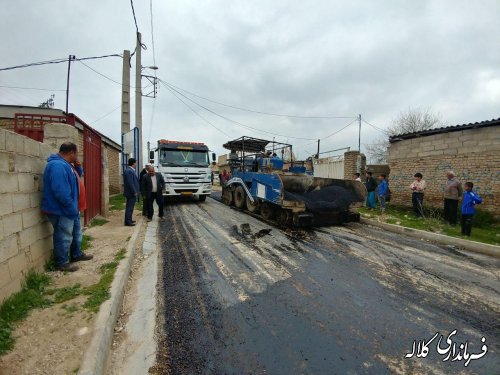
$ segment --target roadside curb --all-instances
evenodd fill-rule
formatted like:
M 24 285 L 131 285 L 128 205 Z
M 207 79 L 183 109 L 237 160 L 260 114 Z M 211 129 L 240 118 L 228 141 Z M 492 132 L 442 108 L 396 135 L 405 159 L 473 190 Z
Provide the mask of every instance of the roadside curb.
M 131 238 L 127 246 L 127 256 L 125 260 L 121 262 L 117 268 L 110 290 L 111 297 L 101 305 L 94 326 L 94 334 L 90 343 L 83 357 L 80 368 L 78 372 L 79 375 L 99 375 L 104 374 L 113 337 L 116 322 L 122 307 L 122 303 L 126 285 L 135 255 L 136 243 L 142 228 L 143 220 L 142 215 L 138 221 Z
M 361 224 L 369 225 L 384 229 L 393 233 L 404 234 L 415 238 L 428 240 L 442 244 L 454 246 L 458 248 L 462 248 L 469 251 L 488 255 L 500 258 L 500 246 L 491 245 L 465 239 L 452 237 L 416 229 L 381 222 L 371 219 L 362 218 L 360 220 Z

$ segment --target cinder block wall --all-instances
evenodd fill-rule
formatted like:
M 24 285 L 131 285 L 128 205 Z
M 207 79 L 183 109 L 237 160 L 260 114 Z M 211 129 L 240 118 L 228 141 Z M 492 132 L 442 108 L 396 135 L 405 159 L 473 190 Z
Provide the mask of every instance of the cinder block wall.
M 120 187 L 122 186 L 120 176 L 121 175 L 120 170 L 119 162 L 120 154 L 117 150 L 103 143 L 107 151 L 108 162 L 109 184 L 109 194 L 111 195 L 120 193 L 122 188 Z
M 413 175 L 417 172 L 422 173 L 427 184 L 425 203 L 439 207 L 443 205 L 443 196 L 447 170 L 453 170 L 461 182 L 472 181 L 475 185 L 474 189 L 483 197 L 485 203 L 477 208 L 489 211 L 498 216 L 500 205 L 500 127 L 496 126 L 484 128 L 471 129 L 421 137 L 392 143 L 389 149 L 390 181 L 392 196 L 392 201 L 398 204 L 411 205 L 411 193 L 409 186 L 413 180 Z
M 46 260 L 50 257 L 52 246 L 52 229 L 46 218 L 40 211 L 42 184 L 42 177 L 47 157 L 55 150 L 49 146 L 9 131 L 0 128 L 0 294 L 0 302 L 21 288 L 21 284 L 29 269 L 42 270 Z
M 362 176 L 365 172 L 366 168 L 366 156 L 358 151 L 349 151 L 344 153 L 344 179 L 351 180 L 354 173 L 360 173 Z

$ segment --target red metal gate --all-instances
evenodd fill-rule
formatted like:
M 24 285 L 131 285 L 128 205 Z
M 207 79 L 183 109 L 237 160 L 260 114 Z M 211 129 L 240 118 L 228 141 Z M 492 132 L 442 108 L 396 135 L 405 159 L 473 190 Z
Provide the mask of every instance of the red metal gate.
M 84 157 L 83 164 L 85 175 L 84 181 L 85 181 L 87 207 L 84 217 L 85 225 L 93 218 L 101 213 L 102 194 L 101 190 L 102 182 L 102 165 L 101 142 L 101 137 L 85 125 L 83 134 L 84 138 L 83 146 Z
M 66 123 L 67 121 L 66 116 L 47 115 L 37 114 L 30 114 L 16 113 L 14 120 L 14 131 L 19 134 L 23 135 L 40 142 L 43 142 L 44 136 L 44 124 L 49 123 Z

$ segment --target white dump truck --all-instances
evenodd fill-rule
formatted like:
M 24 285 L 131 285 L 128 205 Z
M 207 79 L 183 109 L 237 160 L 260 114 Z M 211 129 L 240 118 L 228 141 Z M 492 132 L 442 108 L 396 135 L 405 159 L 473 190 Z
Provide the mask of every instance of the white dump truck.
M 163 175 L 165 182 L 165 190 L 163 193 L 164 197 L 187 196 L 195 196 L 201 201 L 205 201 L 206 197 L 211 194 L 212 188 L 212 176 L 210 157 L 210 150 L 204 143 L 175 141 L 162 139 L 158 141 L 158 147 L 150 151 L 150 164 L 154 165 L 157 172 Z M 212 153 L 212 161 L 215 162 L 216 154 Z

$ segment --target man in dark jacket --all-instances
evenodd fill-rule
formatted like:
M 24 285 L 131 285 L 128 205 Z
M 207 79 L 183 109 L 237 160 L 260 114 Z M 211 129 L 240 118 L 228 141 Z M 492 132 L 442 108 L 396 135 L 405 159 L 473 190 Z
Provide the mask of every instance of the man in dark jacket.
M 154 209 L 153 206 L 155 200 L 158 205 L 159 209 L 158 217 L 162 218 L 164 214 L 163 195 L 163 191 L 165 186 L 164 177 L 159 173 L 155 173 L 154 166 L 149 166 L 148 170 L 148 174 L 143 177 L 141 184 L 141 193 L 144 198 L 144 203 L 147 207 L 147 213 L 148 221 L 151 221 L 154 213 Z
M 139 185 L 142 186 L 142 181 L 144 176 L 147 175 L 149 166 L 151 165 L 147 164 L 146 164 L 144 168 L 141 171 L 139 175 Z M 147 216 L 147 209 L 144 196 L 141 198 L 143 199 L 142 212 L 142 216 Z
M 80 222 L 80 216 L 78 204 L 79 196 L 79 184 L 77 174 L 72 165 L 77 159 L 77 146 L 73 143 L 68 142 L 61 145 L 58 154 L 52 154 L 48 159 L 48 163 L 45 168 L 43 178 L 43 182 L 44 188 L 41 209 L 47 216 L 54 229 L 53 236 L 54 258 L 56 266 L 59 270 L 72 272 L 78 270 L 77 266 L 70 264 L 69 259 L 70 255 L 72 261 L 84 261 L 92 259 L 93 255 L 83 254 L 81 250 L 82 233 Z
M 136 200 L 140 193 L 140 189 L 139 182 L 135 169 L 136 161 L 133 157 L 128 160 L 128 166 L 125 170 L 123 174 L 124 188 L 124 196 L 126 197 L 125 226 L 134 226 L 135 222 L 132 218 L 133 211 L 135 206 Z
M 366 180 L 365 185 L 367 190 L 366 207 L 369 209 L 375 209 L 376 205 L 375 196 L 375 191 L 377 187 L 377 184 L 370 171 L 366 171 Z

